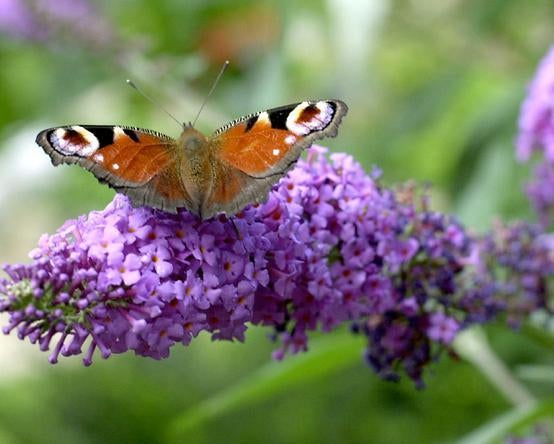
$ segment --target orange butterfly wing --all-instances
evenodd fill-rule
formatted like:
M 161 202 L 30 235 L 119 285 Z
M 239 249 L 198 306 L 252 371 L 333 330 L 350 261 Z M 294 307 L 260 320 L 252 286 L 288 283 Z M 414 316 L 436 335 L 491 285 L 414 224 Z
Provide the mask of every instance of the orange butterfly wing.
M 75 125 L 48 129 L 38 134 L 36 141 L 49 155 L 54 165 L 63 163 L 80 165 L 92 172 L 100 182 L 106 183 L 117 191 L 129 196 L 135 205 L 146 205 L 173 211 L 177 208 L 191 205 L 190 198 L 181 183 L 175 152 L 176 142 L 163 134 L 143 129 L 119 126 Z
M 265 200 L 270 189 L 295 163 L 305 148 L 310 146 L 317 139 L 335 136 L 340 122 L 348 108 L 343 102 L 335 100 L 304 102 L 273 109 L 252 115 L 231 123 L 217 131 L 211 139 L 215 160 L 214 182 L 211 193 L 205 200 L 203 214 L 212 215 L 220 211 L 233 214 L 248 204 Z

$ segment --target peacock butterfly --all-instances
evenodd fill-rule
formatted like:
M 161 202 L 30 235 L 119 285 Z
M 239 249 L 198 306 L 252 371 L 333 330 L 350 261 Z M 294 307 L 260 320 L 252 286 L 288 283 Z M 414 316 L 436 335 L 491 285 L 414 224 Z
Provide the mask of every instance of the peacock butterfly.
M 183 124 L 183 130 L 178 140 L 151 130 L 124 126 L 76 125 L 58 127 L 42 130 L 35 140 L 50 157 L 53 164 L 78 164 L 93 173 L 99 181 L 128 196 L 136 207 L 144 205 L 172 212 L 183 207 L 205 220 L 222 211 L 232 216 L 249 204 L 265 200 L 271 187 L 293 166 L 304 149 L 320 138 L 335 136 L 342 118 L 348 111 L 346 104 L 339 100 L 316 100 L 292 104 L 245 116 L 227 124 L 208 137 L 196 130 L 192 124 Z

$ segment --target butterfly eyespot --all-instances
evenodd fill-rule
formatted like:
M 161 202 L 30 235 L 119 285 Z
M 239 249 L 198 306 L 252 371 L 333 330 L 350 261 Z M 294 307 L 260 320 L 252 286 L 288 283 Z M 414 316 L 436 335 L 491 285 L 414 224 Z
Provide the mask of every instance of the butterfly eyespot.
M 297 136 L 304 136 L 316 131 L 321 131 L 328 127 L 334 116 L 335 111 L 332 105 L 325 101 L 321 101 L 314 103 L 302 102 L 293 109 L 288 116 L 286 122 L 287 129 Z
M 310 104 L 302 110 L 298 117 L 296 121 L 298 123 L 308 123 L 315 119 L 314 118 L 320 114 L 320 109 L 314 104 Z
M 100 144 L 98 138 L 94 136 L 91 132 L 80 126 L 73 126 L 68 128 L 58 128 L 50 134 L 49 141 L 54 148 L 62 154 L 71 155 L 76 155 L 80 157 L 86 157 L 94 153 L 99 148 Z

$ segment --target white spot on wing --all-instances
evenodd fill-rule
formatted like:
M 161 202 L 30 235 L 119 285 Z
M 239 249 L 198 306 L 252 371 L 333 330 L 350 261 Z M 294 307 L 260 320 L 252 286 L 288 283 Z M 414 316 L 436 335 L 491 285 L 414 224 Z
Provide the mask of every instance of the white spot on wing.
M 272 153 L 274 156 L 278 156 L 280 154 L 280 150 L 278 149 L 273 149 Z
M 97 153 L 93 155 L 93 160 L 99 163 L 102 163 L 104 160 L 104 156 L 102 154 L 98 153 Z
M 121 127 L 117 126 L 116 125 L 113 129 L 114 136 L 114 140 L 126 135 Z
M 112 165 L 112 169 L 115 170 L 119 170 L 120 167 L 119 164 L 115 163 L 113 164 Z
M 296 138 L 294 135 L 288 135 L 284 140 L 286 144 L 291 145 L 295 143 L 297 139 Z
M 271 125 L 268 113 L 265 111 L 259 114 L 257 119 L 256 124 L 260 123 L 266 125 Z

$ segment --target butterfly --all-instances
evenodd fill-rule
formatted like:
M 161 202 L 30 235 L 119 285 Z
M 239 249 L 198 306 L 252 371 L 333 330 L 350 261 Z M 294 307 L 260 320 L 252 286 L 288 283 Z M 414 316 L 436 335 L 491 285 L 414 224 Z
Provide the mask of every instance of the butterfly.
M 336 136 L 339 124 L 349 108 L 341 100 L 316 100 L 292 104 L 248 115 L 226 124 L 209 137 L 196 130 L 192 124 L 183 124 L 183 131 L 177 140 L 155 131 L 126 126 L 74 125 L 45 129 L 38 134 L 36 141 L 50 157 L 53 164 L 78 164 L 93 173 L 99 181 L 128 196 L 134 206 L 147 206 L 171 212 L 184 208 L 206 220 L 221 212 L 232 216 L 249 204 L 264 201 L 273 185 L 293 167 L 304 149 L 320 138 Z

